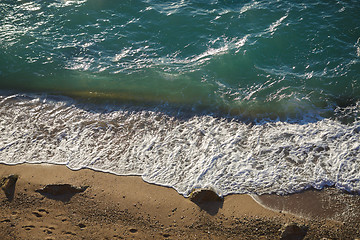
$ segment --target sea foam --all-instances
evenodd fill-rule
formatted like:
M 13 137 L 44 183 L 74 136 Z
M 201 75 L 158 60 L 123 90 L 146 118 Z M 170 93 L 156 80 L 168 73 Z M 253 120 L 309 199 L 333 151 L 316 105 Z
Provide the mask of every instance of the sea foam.
M 263 194 L 268 193 L 287 194 L 310 188 L 320 189 L 329 185 L 352 192 L 360 192 L 360 120 L 346 124 L 334 119 L 301 122 L 279 121 L 245 122 L 231 118 L 221 118 L 204 114 L 171 114 L 155 109 L 151 109 L 121 106 L 83 104 L 68 98 L 56 96 L 20 94 L 12 95 L 3 94 L 0 99 L 0 162 L 7 164 L 32 163 L 43 163 L 62 164 L 72 169 L 87 168 L 122 175 L 138 175 L 148 182 L 172 187 L 182 194 L 187 196 L 194 187 L 212 187 L 223 195 L 234 193 L 248 193 Z

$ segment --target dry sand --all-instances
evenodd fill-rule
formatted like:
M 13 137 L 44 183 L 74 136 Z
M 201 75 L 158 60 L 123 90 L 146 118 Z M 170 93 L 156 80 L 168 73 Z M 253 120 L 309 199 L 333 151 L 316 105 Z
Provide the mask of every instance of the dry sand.
M 250 195 L 234 195 L 226 196 L 223 202 L 212 202 L 198 205 L 179 194 L 173 189 L 145 183 L 140 177 L 130 176 L 120 176 L 88 170 L 71 171 L 64 166 L 25 164 L 11 166 L 0 164 L 0 178 L 15 174 L 19 176 L 13 196 L 6 196 L 2 190 L 0 196 L 1 207 L 0 214 L 0 239 L 184 239 L 280 239 L 285 225 L 294 222 L 300 226 L 304 226 L 308 228 L 305 239 L 354 239 L 360 236 L 358 210 L 360 209 L 359 196 L 346 194 L 335 190 L 318 191 L 310 191 L 300 194 L 281 197 L 272 195 L 258 197 L 256 202 Z M 87 187 L 84 192 L 56 195 L 46 194 L 36 191 L 49 184 L 69 184 L 79 187 Z M 278 210 L 271 210 L 260 205 L 257 201 L 262 202 Z M 293 215 L 284 211 L 302 215 L 308 218 Z

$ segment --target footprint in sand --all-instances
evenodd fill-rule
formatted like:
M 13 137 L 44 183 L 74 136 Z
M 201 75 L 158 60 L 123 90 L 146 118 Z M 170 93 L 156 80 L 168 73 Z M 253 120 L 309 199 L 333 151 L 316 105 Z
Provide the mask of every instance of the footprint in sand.
M 42 214 L 36 211 L 33 211 L 32 214 L 39 218 L 43 216 Z
M 168 238 L 172 235 L 165 233 L 161 235 L 163 235 L 163 237 Z
M 68 235 L 77 235 L 75 233 L 68 231 L 63 231 L 63 234 Z
M 42 212 L 48 214 L 49 212 L 45 209 L 38 209 L 38 212 Z
M 42 231 L 48 234 L 52 234 L 55 229 L 55 227 L 49 226 L 51 227 L 47 226 L 43 226 L 39 227 L 43 229 L 44 230 Z
M 32 212 L 34 216 L 41 218 L 39 217 L 43 217 L 43 214 L 48 214 L 49 212 L 47 210 L 43 209 L 38 209 L 38 211 L 34 211 Z
M 85 224 L 81 223 L 79 223 L 78 226 L 82 229 L 83 229 L 87 226 Z
M 45 229 L 42 231 L 48 234 L 52 234 L 52 231 L 48 229 Z
M 36 227 L 32 225 L 25 225 L 21 227 L 23 228 L 27 231 L 31 230 L 32 229 Z

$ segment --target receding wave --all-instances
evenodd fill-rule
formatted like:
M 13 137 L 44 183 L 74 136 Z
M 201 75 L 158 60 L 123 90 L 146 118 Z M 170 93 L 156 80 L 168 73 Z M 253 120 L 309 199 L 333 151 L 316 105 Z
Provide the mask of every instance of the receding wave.
M 2 163 L 15 164 L 24 162 L 31 163 L 44 163 L 63 164 L 72 169 L 87 168 L 124 175 L 140 175 L 146 181 L 175 188 L 179 192 L 187 196 L 193 187 L 213 187 L 222 194 L 239 193 L 273 193 L 282 194 L 295 192 L 312 187 L 318 189 L 329 185 L 352 192 L 360 192 L 360 163 L 360 120 L 345 125 L 338 121 L 326 119 L 301 124 L 277 121 L 260 123 L 255 124 L 207 115 L 173 111 L 167 113 L 158 109 L 152 109 L 110 105 L 95 105 L 80 103 L 73 100 L 61 97 L 41 95 L 2 95 L 0 115 L 1 115 L 0 158 Z

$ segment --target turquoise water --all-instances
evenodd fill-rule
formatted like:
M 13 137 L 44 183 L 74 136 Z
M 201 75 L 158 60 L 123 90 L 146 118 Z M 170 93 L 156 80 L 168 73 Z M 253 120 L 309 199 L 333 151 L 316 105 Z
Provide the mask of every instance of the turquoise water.
M 359 100 L 360 52 L 360 4 L 356 1 L 309 1 L 301 3 L 294 1 L 173 1 L 130 0 L 118 2 L 109 0 L 101 1 L 1 1 L 0 9 L 0 88 L 40 92 L 57 93 L 73 96 L 97 97 L 154 104 L 166 103 L 196 107 L 237 115 L 266 116 L 290 116 L 300 118 L 304 114 L 311 113 L 327 116 L 339 105 L 353 105 Z
M 72 169 L 86 168 L 123 175 L 138 175 L 148 182 L 172 187 L 185 196 L 195 187 L 210 187 L 224 195 L 232 193 L 268 193 L 287 194 L 310 188 L 320 189 L 327 185 L 360 194 L 360 1 L 232 1 L 220 0 L 216 1 L 94 0 L 1 0 L 0 8 L 0 162 L 8 164 L 31 163 L 63 164 Z

